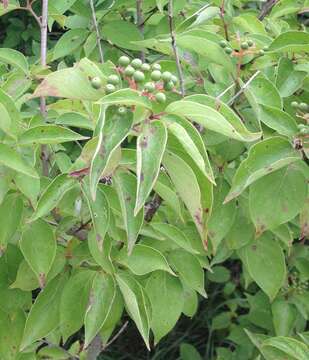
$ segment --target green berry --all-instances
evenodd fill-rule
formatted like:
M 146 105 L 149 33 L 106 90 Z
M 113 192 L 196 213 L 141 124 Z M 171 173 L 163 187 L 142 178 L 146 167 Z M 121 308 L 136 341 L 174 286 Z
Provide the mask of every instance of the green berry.
M 220 47 L 222 48 L 226 48 L 227 46 L 227 42 L 225 40 L 221 40 L 219 43 Z
M 145 76 L 143 72 L 139 71 L 135 71 L 133 75 L 134 80 L 137 82 L 143 82 L 145 80 Z
M 250 47 L 249 46 L 247 42 L 243 42 L 241 45 L 241 49 L 246 50 Z
M 129 57 L 125 56 L 121 56 L 118 61 L 119 65 L 124 66 L 128 66 L 130 62 L 130 61 Z
M 107 94 L 113 93 L 116 89 L 114 85 L 112 84 L 108 84 L 105 86 L 105 90 Z
M 305 103 L 303 102 L 299 104 L 299 109 L 302 111 L 307 111 L 308 109 L 308 105 Z
M 94 89 L 100 89 L 102 85 L 102 82 L 100 78 L 98 77 L 94 77 L 93 79 L 92 77 L 91 84 Z
M 157 93 L 155 97 L 157 102 L 161 103 L 165 103 L 166 101 L 166 95 L 164 93 L 160 92 L 158 93 Z
M 161 71 L 157 70 L 153 70 L 155 71 L 152 71 L 151 75 L 151 79 L 154 81 L 159 81 L 161 79 L 162 75 Z
M 226 54 L 232 54 L 233 50 L 234 49 L 228 47 L 224 49 L 224 50 Z
M 168 91 L 170 91 L 174 89 L 175 85 L 173 81 L 170 81 L 164 84 L 164 89 Z
M 154 70 L 158 70 L 161 71 L 161 65 L 157 63 L 155 63 L 152 65 L 152 69 Z
M 268 46 L 264 46 L 263 49 L 265 51 L 269 50 L 268 49 Z
M 178 78 L 174 75 L 172 75 L 171 82 L 172 80 L 175 85 L 178 83 Z
M 131 65 L 134 69 L 140 69 L 142 65 L 143 64 L 141 60 L 137 58 L 136 58 L 132 60 Z
M 265 52 L 262 48 L 261 51 L 260 49 L 258 53 L 261 57 L 262 56 L 266 53 Z
M 118 108 L 118 113 L 119 115 L 123 115 L 127 113 L 127 108 L 123 106 L 122 106 Z
M 172 75 L 170 72 L 166 71 L 162 73 L 162 78 L 164 82 L 168 82 L 171 81 Z
M 107 82 L 110 84 L 114 85 L 118 85 L 120 81 L 119 77 L 116 75 L 110 75 L 109 77 L 108 75 Z
M 126 67 L 124 73 L 125 75 L 130 77 L 134 74 L 135 70 L 131 65 L 130 65 Z
M 151 93 L 155 91 L 155 87 L 154 83 L 150 82 L 147 82 L 144 87 L 147 92 Z
M 254 42 L 252 40 L 248 40 L 247 42 L 249 47 L 250 47 L 254 46 Z
M 294 101 L 292 103 L 291 101 L 291 106 L 294 108 L 298 108 L 298 104 L 299 106 L 298 102 Z
M 143 63 L 141 67 L 141 70 L 145 72 L 151 71 L 150 70 L 151 68 L 149 64 L 147 63 Z

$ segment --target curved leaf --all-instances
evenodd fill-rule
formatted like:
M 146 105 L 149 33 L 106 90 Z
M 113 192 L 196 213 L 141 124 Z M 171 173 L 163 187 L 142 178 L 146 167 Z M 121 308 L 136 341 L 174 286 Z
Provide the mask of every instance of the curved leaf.
M 135 215 L 141 210 L 151 192 L 159 174 L 162 159 L 165 149 L 167 141 L 167 131 L 165 125 L 159 121 L 154 121 L 148 124 L 145 124 L 142 132 L 137 139 L 137 193 L 136 202 L 134 210 Z
M 288 31 L 280 34 L 269 46 L 268 51 L 273 52 L 288 52 L 286 51 L 295 52 L 302 52 L 309 51 L 309 33 L 300 31 Z
M 23 71 L 26 75 L 29 73 L 29 68 L 27 60 L 25 56 L 20 52 L 10 48 L 0 48 L 0 62 L 8 63 L 9 64 L 18 68 Z
M 135 90 L 131 89 L 121 89 L 119 90 L 114 92 L 110 94 L 106 95 L 99 100 L 98 103 L 104 105 L 117 105 L 136 106 L 140 106 L 150 110 L 152 109 L 152 105 L 149 99 L 145 96 L 144 96 L 139 92 Z

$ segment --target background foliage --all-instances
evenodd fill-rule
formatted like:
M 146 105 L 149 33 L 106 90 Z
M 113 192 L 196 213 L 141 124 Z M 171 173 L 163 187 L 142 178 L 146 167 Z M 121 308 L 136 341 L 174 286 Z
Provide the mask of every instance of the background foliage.
M 225 359 L 308 360 L 309 272 L 308 238 L 309 234 L 308 162 L 309 154 L 309 65 L 308 0 L 231 1 L 105 0 L 56 0 L 48 2 L 5 0 L 0 6 L 0 360 L 65 359 Z M 48 26 L 47 44 L 45 40 L 45 19 Z

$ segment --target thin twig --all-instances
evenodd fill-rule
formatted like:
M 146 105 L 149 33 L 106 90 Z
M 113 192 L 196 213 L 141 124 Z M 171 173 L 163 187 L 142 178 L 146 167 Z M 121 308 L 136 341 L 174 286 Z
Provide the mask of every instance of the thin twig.
M 96 39 L 98 47 L 100 59 L 101 64 L 102 63 L 104 63 L 104 54 L 103 49 L 101 43 L 101 37 L 100 32 L 97 21 L 96 16 L 95 7 L 93 1 L 94 0 L 89 0 L 90 5 L 92 14 L 92 19 L 96 34 Z
M 168 5 L 168 12 L 169 26 L 172 46 L 176 62 L 177 69 L 179 78 L 181 94 L 183 98 L 185 95 L 185 90 L 183 73 L 180 61 L 176 42 L 176 38 L 174 30 L 173 11 L 173 0 L 169 0 Z
M 216 99 L 220 99 L 222 97 L 230 90 L 236 85 L 236 83 L 232 83 L 231 85 L 216 97 Z
M 48 15 L 48 0 L 42 0 L 42 15 L 40 19 L 39 19 L 41 35 L 41 64 L 44 69 L 47 64 L 47 49 Z M 46 145 L 42 145 L 41 150 L 41 154 L 43 173 L 44 177 L 49 175 L 49 157 Z M 40 107 L 41 113 L 44 119 L 45 119 L 47 115 L 46 102 L 46 98 L 41 96 L 40 101 Z M 32 10 L 28 10 L 32 13 L 33 12 L 32 7 L 32 2 L 27 1 L 27 7 Z
M 225 21 L 224 17 L 225 13 L 225 0 L 222 0 L 222 3 L 220 9 L 220 16 L 222 21 L 225 34 L 225 38 L 228 42 L 229 40 L 228 27 L 226 22 Z
M 271 11 L 272 9 L 276 4 L 279 0 L 268 0 L 263 6 L 261 11 L 258 17 L 259 20 L 263 20 Z
M 259 75 L 261 71 L 259 69 L 246 83 L 242 85 L 241 89 L 228 101 L 227 105 L 231 106 L 234 102 L 246 89 L 255 78 Z
M 144 35 L 144 24 L 143 7 L 143 0 L 136 0 L 136 5 L 137 21 L 137 25 L 140 32 L 143 37 Z M 145 61 L 145 54 L 143 51 L 140 53 L 140 57 L 142 61 Z
M 103 347 L 103 351 L 118 339 L 123 332 L 124 332 L 127 327 L 129 323 L 127 320 L 120 329 L 110 341 Z

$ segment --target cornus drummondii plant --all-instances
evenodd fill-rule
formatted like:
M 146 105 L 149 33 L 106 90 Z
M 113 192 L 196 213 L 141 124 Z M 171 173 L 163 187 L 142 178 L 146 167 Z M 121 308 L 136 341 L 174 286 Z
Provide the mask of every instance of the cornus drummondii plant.
M 127 324 L 133 322 L 154 359 L 179 359 L 187 360 L 204 358 L 246 360 L 308 360 L 309 274 L 308 238 L 309 234 L 308 162 L 309 156 L 309 35 L 306 28 L 309 4 L 307 0 L 259 1 L 225 0 L 203 1 L 139 0 L 120 1 L 87 0 L 0 1 L 0 296 L 0 360 L 66 359 L 95 359 L 109 351 L 113 358 L 131 359 L 124 345 L 121 355 L 113 355 L 114 343 L 127 336 Z M 201 329 L 198 342 L 168 345 L 166 337 L 186 316 Z M 199 304 L 203 310 L 195 319 Z

